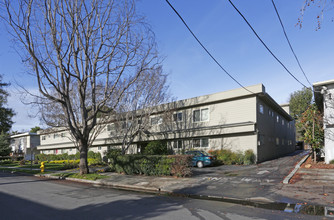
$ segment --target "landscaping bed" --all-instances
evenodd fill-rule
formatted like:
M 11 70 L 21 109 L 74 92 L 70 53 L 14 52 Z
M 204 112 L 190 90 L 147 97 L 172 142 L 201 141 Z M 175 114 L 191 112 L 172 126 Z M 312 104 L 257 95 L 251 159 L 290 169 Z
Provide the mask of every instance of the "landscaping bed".
M 315 163 L 311 157 L 311 155 L 301 166 L 301 168 L 312 169 L 334 169 L 334 164 L 327 164 L 322 160 L 318 161 Z

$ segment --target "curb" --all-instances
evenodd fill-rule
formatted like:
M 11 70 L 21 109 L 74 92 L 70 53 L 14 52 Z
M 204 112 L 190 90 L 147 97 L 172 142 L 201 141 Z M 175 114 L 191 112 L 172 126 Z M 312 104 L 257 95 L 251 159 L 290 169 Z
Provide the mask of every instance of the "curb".
M 310 155 L 310 153 L 303 157 L 291 172 L 290 172 L 288 176 L 287 175 L 283 181 L 283 184 L 289 184 L 290 179 L 293 177 L 300 167 L 302 163 L 304 163 L 306 160 Z
M 81 179 L 66 177 L 57 176 L 53 176 L 50 174 L 37 174 L 33 176 L 40 177 L 42 177 L 52 179 L 62 180 L 66 180 L 74 182 L 86 183 L 91 184 L 94 186 L 101 187 L 106 187 L 110 188 L 126 190 L 128 191 L 145 192 L 157 194 L 166 193 L 173 193 L 169 191 L 161 190 L 160 188 L 148 187 L 132 185 L 119 184 L 110 182 L 108 182 L 101 180 L 91 180 Z
M 91 184 L 96 187 L 103 187 L 128 191 L 137 192 L 143 192 L 151 194 L 166 196 L 177 197 L 206 200 L 213 201 L 217 201 L 236 204 L 246 205 L 250 206 L 257 207 L 264 205 L 268 205 L 277 204 L 276 202 L 264 197 L 259 197 L 247 198 L 243 199 L 230 197 L 221 196 L 189 194 L 183 193 L 176 193 L 172 191 L 166 190 L 160 188 L 131 185 L 121 184 L 109 182 L 102 180 L 96 180 L 98 181 L 73 178 L 57 176 L 53 176 L 50 174 L 37 174 L 33 176 L 61 180 L 66 180 L 74 182 L 86 183 Z

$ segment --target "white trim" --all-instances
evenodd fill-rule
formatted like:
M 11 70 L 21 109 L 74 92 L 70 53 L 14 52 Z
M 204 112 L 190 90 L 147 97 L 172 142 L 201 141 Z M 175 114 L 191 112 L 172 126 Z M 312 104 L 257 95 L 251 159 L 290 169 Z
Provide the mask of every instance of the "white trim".
M 194 109 L 192 111 L 192 122 L 195 123 L 206 122 L 210 121 L 210 107 L 204 107 L 200 108 Z M 203 110 L 206 109 L 208 110 L 208 115 L 207 120 L 202 120 L 202 110 Z M 194 111 L 200 111 L 200 121 L 194 121 Z

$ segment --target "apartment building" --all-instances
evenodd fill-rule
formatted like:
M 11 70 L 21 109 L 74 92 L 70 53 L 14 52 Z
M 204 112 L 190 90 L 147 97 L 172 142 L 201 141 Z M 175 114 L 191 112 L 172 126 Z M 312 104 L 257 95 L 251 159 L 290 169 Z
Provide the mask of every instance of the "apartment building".
M 331 162 L 330 161 L 334 160 L 334 80 L 327 80 L 329 81 L 324 81 L 315 83 L 313 84 L 314 90 L 314 95 L 316 103 L 319 108 L 323 113 L 324 133 L 324 151 L 325 161 L 327 164 Z
M 40 137 L 38 134 L 34 133 L 26 132 L 27 133 L 23 133 L 10 136 L 10 146 L 12 150 L 12 153 L 17 155 L 24 156 L 24 160 L 29 160 L 34 159 L 34 155 L 39 154 L 39 151 L 37 150 L 37 146 L 40 145 Z
M 178 101 L 155 107 L 150 115 L 148 128 L 131 139 L 131 145 L 127 151 L 129 153 L 139 153 L 145 145 L 151 141 L 156 140 L 166 140 L 170 148 L 177 152 L 183 149 L 195 148 L 201 150 L 229 149 L 233 151 L 238 151 L 253 150 L 259 162 L 279 157 L 283 155 L 294 151 L 295 147 L 295 127 L 293 119 L 289 114 L 266 93 L 265 88 L 262 84 L 212 94 Z M 71 154 L 77 152 L 73 144 L 70 140 L 68 131 L 64 130 L 58 130 L 57 132 L 51 131 L 50 132 L 44 131 L 40 132 L 41 138 L 41 145 L 37 147 L 43 153 L 67 153 Z M 124 126 L 117 126 L 118 122 L 114 121 L 109 123 L 103 131 L 99 135 L 94 142 L 91 150 L 103 153 L 109 148 L 121 147 L 124 140 L 122 129 L 126 129 L 128 121 L 123 123 Z

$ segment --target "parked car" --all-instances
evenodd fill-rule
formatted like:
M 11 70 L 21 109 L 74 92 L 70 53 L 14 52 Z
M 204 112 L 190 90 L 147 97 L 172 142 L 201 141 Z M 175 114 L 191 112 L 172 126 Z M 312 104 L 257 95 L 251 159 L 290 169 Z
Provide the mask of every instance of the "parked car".
M 188 155 L 192 156 L 192 165 L 201 168 L 205 166 L 209 166 L 213 164 L 213 163 L 216 158 L 216 157 L 211 155 L 204 151 L 194 150 L 190 150 L 192 151 L 186 151 L 185 154 Z

